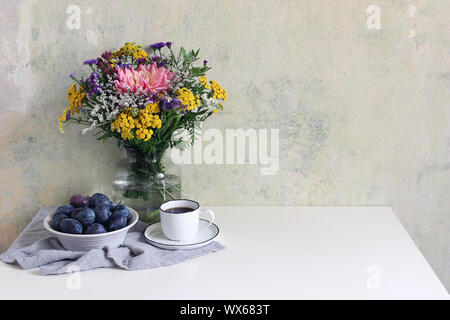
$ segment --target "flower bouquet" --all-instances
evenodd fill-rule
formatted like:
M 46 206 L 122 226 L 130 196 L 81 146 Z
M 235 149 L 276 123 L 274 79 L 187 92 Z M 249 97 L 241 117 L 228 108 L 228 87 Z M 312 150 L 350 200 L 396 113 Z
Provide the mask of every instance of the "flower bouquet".
M 176 53 L 170 42 L 152 44 L 147 52 L 141 45 L 129 42 L 116 51 L 105 51 L 97 59 L 87 60 L 83 64 L 91 68 L 89 76 L 77 78 L 74 73 L 69 76 L 75 81 L 70 87 L 67 94 L 69 104 L 59 118 L 59 127 L 62 133 L 65 124 L 71 122 L 86 125 L 81 134 L 95 129 L 99 140 L 116 139 L 119 147 L 124 146 L 130 157 L 128 175 L 115 184 L 120 194 L 116 197 L 132 206 L 137 206 L 143 220 L 149 220 L 166 196 L 175 197 L 172 192 L 179 194 L 180 182 L 172 176 L 165 175 L 162 158 L 166 149 L 175 147 L 181 149 L 194 142 L 197 125 L 219 111 L 223 111 L 222 101 L 226 101 L 226 92 L 215 80 L 208 81 L 205 75 L 207 71 L 211 69 L 206 60 L 199 64 L 199 50 L 186 51 L 182 46 Z M 140 201 L 139 205 L 131 205 L 130 200 Z M 188 136 L 177 134 L 183 131 L 187 132 Z M 155 189 L 160 197 L 154 197 Z

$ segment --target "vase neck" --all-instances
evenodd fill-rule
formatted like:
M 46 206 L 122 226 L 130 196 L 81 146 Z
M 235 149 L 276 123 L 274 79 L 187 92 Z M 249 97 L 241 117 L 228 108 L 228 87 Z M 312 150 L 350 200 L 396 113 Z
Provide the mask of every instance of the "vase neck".
M 130 162 L 141 161 L 143 160 L 148 161 L 157 161 L 157 160 L 162 158 L 162 153 L 145 153 L 141 151 L 128 150 L 126 151 L 127 157 L 128 158 Z
M 126 148 L 127 154 L 127 158 L 129 162 L 131 174 L 138 180 L 146 180 L 154 178 L 160 179 L 164 177 L 164 167 L 162 163 L 162 160 L 165 150 L 159 150 L 152 153 L 146 153 L 139 149 L 133 148 Z

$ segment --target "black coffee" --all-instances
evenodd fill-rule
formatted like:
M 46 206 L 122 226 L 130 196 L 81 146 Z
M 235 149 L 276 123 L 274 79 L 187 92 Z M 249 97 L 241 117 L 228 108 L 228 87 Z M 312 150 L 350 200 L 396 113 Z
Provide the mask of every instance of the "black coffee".
M 175 208 L 171 208 L 164 210 L 164 211 L 168 213 L 185 213 L 189 212 L 194 211 L 194 209 L 187 207 L 173 207 Z

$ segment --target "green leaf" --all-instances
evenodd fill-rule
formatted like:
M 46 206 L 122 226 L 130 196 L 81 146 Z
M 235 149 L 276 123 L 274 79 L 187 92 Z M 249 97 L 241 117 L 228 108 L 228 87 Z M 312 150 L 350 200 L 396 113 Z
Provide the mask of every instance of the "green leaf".
M 186 61 L 188 58 L 188 57 L 184 48 L 182 47 L 181 46 L 180 51 L 182 55 L 184 60 Z

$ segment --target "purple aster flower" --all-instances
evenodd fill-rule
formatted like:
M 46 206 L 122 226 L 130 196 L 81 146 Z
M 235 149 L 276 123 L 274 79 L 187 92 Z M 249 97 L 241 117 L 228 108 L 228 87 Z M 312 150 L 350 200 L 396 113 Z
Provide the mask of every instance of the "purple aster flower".
M 137 64 L 140 65 L 138 64 L 142 64 L 146 62 L 147 62 L 147 58 L 145 57 L 141 58 L 138 58 L 136 61 Z
M 66 120 L 64 121 L 67 121 L 71 119 L 71 112 L 69 109 L 66 114 Z
M 152 55 L 152 62 L 156 62 L 159 63 L 160 62 L 162 58 L 159 56 L 154 55 L 153 57 Z
M 99 76 L 100 75 L 96 72 L 92 72 L 89 78 L 88 79 L 89 84 L 88 87 L 88 96 L 91 97 L 100 93 L 99 89 L 102 88 L 103 90 L 103 84 L 100 84 L 98 80 Z
M 160 105 L 163 110 L 168 110 L 169 108 L 169 104 L 167 100 L 163 98 L 160 102 Z
M 68 76 L 73 79 L 75 77 L 75 73 L 72 73 Z
M 166 47 L 170 48 L 172 44 L 171 42 L 166 42 L 165 45 Z
M 111 51 L 105 51 L 105 52 L 101 54 L 101 57 L 107 60 L 109 60 L 111 56 L 112 52 L 111 54 Z
M 172 103 L 172 108 L 176 108 L 180 106 L 181 105 L 181 101 L 177 99 L 173 99 L 175 100 L 172 100 L 171 105 Z
M 153 94 L 149 97 L 148 102 L 153 103 L 158 102 L 160 98 L 159 97 L 157 94 Z
M 154 50 L 155 50 L 163 48 L 166 45 L 162 42 L 158 42 L 156 43 L 155 43 L 149 46 L 153 49 Z
M 128 68 L 132 65 L 124 63 L 122 64 L 119 65 L 119 67 L 123 68 L 121 69 Z
M 92 60 L 87 60 L 83 62 L 83 65 L 89 65 L 93 64 L 97 65 L 98 63 L 98 59 L 90 59 Z
M 171 110 L 179 107 L 181 103 L 181 101 L 177 99 L 173 99 L 173 100 L 169 102 L 164 98 L 160 101 L 162 109 L 167 110 Z
M 207 65 L 208 61 L 206 60 L 204 60 L 203 63 L 205 65 Z

